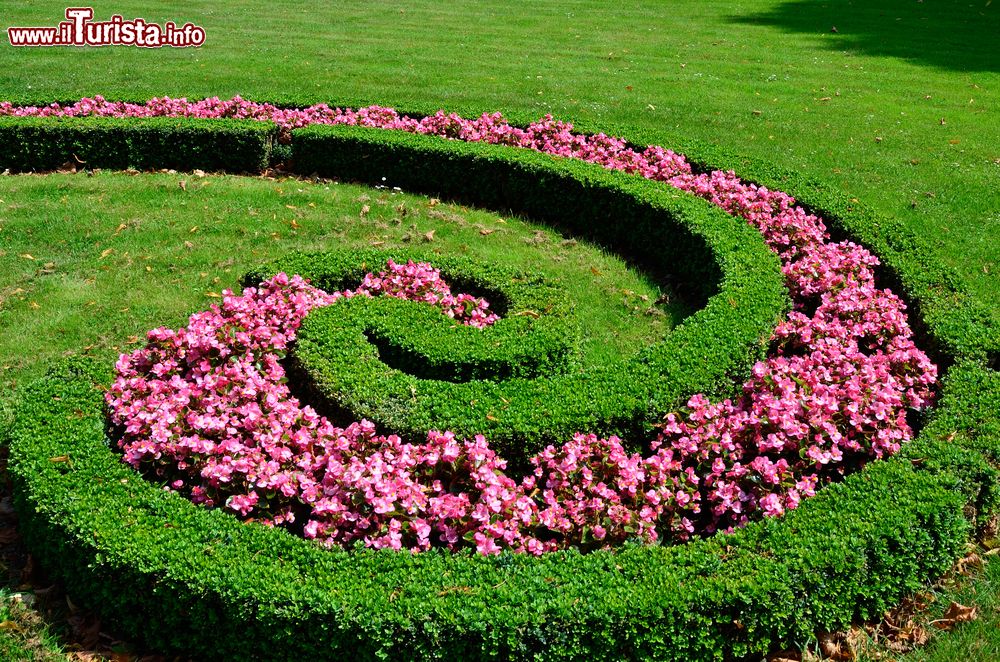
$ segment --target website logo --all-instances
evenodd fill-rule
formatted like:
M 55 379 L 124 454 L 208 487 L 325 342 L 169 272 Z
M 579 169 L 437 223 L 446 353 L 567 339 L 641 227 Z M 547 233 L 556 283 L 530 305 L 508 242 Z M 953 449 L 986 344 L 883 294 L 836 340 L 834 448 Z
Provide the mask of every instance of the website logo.
M 107 21 L 92 21 L 94 14 L 92 7 L 70 7 L 65 10 L 65 20 L 51 27 L 11 27 L 6 30 L 11 46 L 20 47 L 90 46 L 130 46 L 148 48 L 175 47 L 199 47 L 204 44 L 206 36 L 203 28 L 188 22 L 181 26 L 171 21 L 161 25 L 138 18 L 126 20 L 120 15 L 114 15 Z

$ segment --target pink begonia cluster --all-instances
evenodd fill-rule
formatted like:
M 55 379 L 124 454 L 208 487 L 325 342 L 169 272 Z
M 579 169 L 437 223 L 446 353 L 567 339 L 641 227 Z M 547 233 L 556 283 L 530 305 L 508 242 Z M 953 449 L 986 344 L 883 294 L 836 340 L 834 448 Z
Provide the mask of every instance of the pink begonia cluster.
M 225 504 L 242 515 L 285 526 L 299 520 L 305 534 L 337 545 L 360 541 L 369 546 L 413 549 L 474 547 L 484 554 L 506 549 L 535 553 L 574 546 L 584 549 L 612 546 L 627 539 L 672 540 L 740 526 L 755 516 L 777 516 L 795 507 L 820 485 L 877 458 L 893 454 L 913 435 L 905 413 L 928 405 L 937 369 L 914 344 L 901 299 L 874 284 L 875 256 L 851 242 L 829 243 L 825 225 L 786 194 L 743 182 L 732 172 L 695 173 L 683 156 L 654 145 L 637 152 L 617 137 L 573 133 L 572 126 L 547 116 L 523 129 L 509 125 L 498 112 L 470 120 L 442 112 L 417 120 L 377 106 L 353 110 L 318 105 L 290 110 L 240 99 L 154 99 L 144 104 L 109 102 L 97 97 L 66 106 L 18 107 L 0 102 L 0 115 L 180 116 L 269 120 L 289 129 L 316 123 L 366 126 L 521 147 L 591 162 L 666 183 L 699 196 L 753 224 L 780 258 L 795 308 L 774 331 L 770 356 L 756 364 L 738 399 L 714 403 L 695 394 L 682 411 L 668 414 L 648 456 L 627 453 L 618 438 L 579 434 L 559 448 L 550 447 L 530 460 L 534 470 L 517 483 L 482 437 L 459 441 L 449 432 L 430 432 L 425 444 L 408 444 L 393 436 L 379 436 L 366 420 L 340 430 L 289 395 L 278 360 L 308 309 L 354 293 L 322 293 L 296 278 L 272 280 L 238 297 L 228 293 L 221 308 L 194 316 L 187 330 L 150 332 L 150 346 L 118 361 L 119 377 L 108 397 L 113 420 L 124 428 L 126 460 L 137 466 L 146 462 L 199 502 Z M 391 271 L 397 280 L 387 287 L 382 276 L 366 281 L 372 292 L 429 301 L 455 317 L 482 327 L 497 319 L 471 298 L 426 298 L 404 275 Z

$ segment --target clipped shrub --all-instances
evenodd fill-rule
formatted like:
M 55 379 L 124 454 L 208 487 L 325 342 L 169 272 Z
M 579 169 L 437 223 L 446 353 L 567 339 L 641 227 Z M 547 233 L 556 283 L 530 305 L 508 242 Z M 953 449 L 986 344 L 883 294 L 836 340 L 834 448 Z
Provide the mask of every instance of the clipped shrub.
M 142 479 L 108 447 L 101 404 L 111 368 L 80 360 L 62 365 L 26 389 L 12 433 L 10 463 L 25 540 L 82 605 L 97 609 L 109 624 L 155 648 L 201 658 L 290 660 L 299 659 L 443 659 L 459 655 L 472 659 L 632 659 L 711 660 L 762 652 L 808 637 L 816 628 L 833 629 L 879 615 L 906 591 L 918 589 L 927 577 L 943 571 L 964 546 L 970 527 L 962 513 L 968 493 L 982 487 L 976 472 L 950 466 L 928 471 L 905 457 L 878 462 L 819 493 L 783 518 L 754 523 L 734 533 L 674 547 L 629 544 L 612 552 L 558 552 L 539 557 L 511 554 L 488 556 L 431 552 L 416 554 L 359 549 L 330 551 L 278 530 L 242 523 L 220 511 L 203 509 Z
M 338 307 L 336 350 L 348 363 L 375 360 L 420 379 L 462 383 L 481 379 L 494 380 L 536 377 L 567 372 L 575 365 L 580 338 L 573 307 L 563 290 L 540 276 L 523 273 L 503 266 L 483 264 L 464 257 L 436 255 L 428 251 L 406 250 L 389 251 L 369 249 L 293 254 L 247 273 L 241 280 L 244 287 L 252 287 L 280 272 L 299 275 L 326 292 L 356 289 L 367 272 L 384 266 L 389 259 L 401 264 L 411 261 L 433 264 L 455 291 L 471 293 L 489 300 L 490 311 L 501 316 L 500 321 L 482 329 L 461 325 L 429 308 L 404 304 L 400 299 L 362 299 Z
M 468 203 L 520 213 L 606 246 L 658 273 L 673 272 L 705 307 L 637 356 L 610 366 L 527 379 L 483 380 L 460 383 L 423 380 L 373 359 L 375 350 L 361 341 L 363 322 L 342 322 L 343 310 L 318 311 L 304 320 L 292 359 L 328 411 L 343 411 L 375 421 L 380 427 L 412 438 L 436 427 L 462 434 L 482 433 L 514 463 L 550 443 L 561 443 L 580 430 L 636 441 L 649 434 L 659 415 L 680 405 L 692 393 L 730 394 L 735 379 L 748 373 L 787 304 L 774 256 L 765 249 L 757 232 L 701 200 L 647 181 L 592 165 L 502 146 L 446 141 L 427 136 L 352 127 L 312 126 L 293 133 L 294 163 L 300 171 L 394 185 L 458 199 Z M 323 283 L 324 266 L 300 257 L 252 274 L 246 282 L 277 271 L 295 272 Z M 351 301 L 349 319 L 364 320 L 381 302 Z
M 821 215 L 835 239 L 848 239 L 862 244 L 879 257 L 882 266 L 877 273 L 883 285 L 904 296 L 908 303 L 923 347 L 939 362 L 947 363 L 959 355 L 986 362 L 995 369 L 1000 366 L 1000 327 L 985 306 L 967 293 L 962 278 L 936 256 L 926 240 L 912 232 L 903 222 L 880 213 L 856 198 L 849 198 L 828 183 L 793 172 L 778 164 L 736 153 L 729 149 L 680 136 L 670 136 L 670 144 L 683 153 L 697 171 L 736 171 L 744 180 L 793 195 L 798 203 L 808 210 Z M 600 130 L 611 131 L 632 143 L 641 144 L 663 140 L 665 136 L 625 127 L 602 126 Z M 576 127 L 583 131 L 599 129 L 585 123 Z
M 235 120 L 224 122 L 184 118 L 136 118 L 123 119 L 104 117 L 67 118 L 55 117 L 0 117 L 0 168 L 16 172 L 57 170 L 69 164 L 76 168 L 201 170 L 257 173 L 268 167 L 277 129 L 269 123 Z

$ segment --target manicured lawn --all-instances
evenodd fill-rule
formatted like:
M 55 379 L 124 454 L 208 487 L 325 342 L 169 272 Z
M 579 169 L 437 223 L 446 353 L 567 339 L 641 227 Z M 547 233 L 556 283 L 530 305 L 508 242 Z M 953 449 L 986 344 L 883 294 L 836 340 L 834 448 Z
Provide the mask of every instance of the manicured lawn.
M 190 313 L 209 307 L 224 288 L 239 288 L 238 279 L 249 270 L 293 250 L 416 246 L 448 254 L 464 254 L 487 262 L 500 261 L 531 273 L 544 273 L 568 290 L 582 327 L 581 359 L 584 365 L 608 363 L 652 343 L 689 312 L 680 302 L 653 306 L 664 295 L 676 299 L 616 257 L 584 242 L 568 241 L 548 227 L 404 194 L 343 184 L 315 184 L 292 179 L 280 180 L 163 174 L 140 176 L 103 172 L 91 177 L 84 174 L 26 175 L 0 178 L 0 246 L 10 267 L 0 274 L 0 357 L 0 379 L 7 390 L 42 373 L 46 363 L 65 354 L 82 351 L 115 360 L 118 353 L 145 340 L 145 331 L 156 326 L 182 327 Z M 33 351 L 24 351 L 26 338 L 32 339 Z
M 648 0 L 623 7 L 593 0 L 555 0 L 539 3 L 430 2 L 298 3 L 289 0 L 151 3 L 121 0 L 95 4 L 96 18 L 141 16 L 151 22 L 190 21 L 205 28 L 208 42 L 201 49 L 16 49 L 0 42 L 0 100 L 70 100 L 89 95 L 142 100 L 152 96 L 233 96 L 265 100 L 446 108 L 468 114 L 494 110 L 538 116 L 549 113 L 614 133 L 636 131 L 669 147 L 703 139 L 832 182 L 846 193 L 904 221 L 954 267 L 1000 323 L 1000 52 L 1000 5 L 983 0 L 763 1 Z M 658 298 L 658 287 L 617 260 L 582 244 L 564 245 L 560 236 L 492 213 L 431 204 L 425 199 L 339 185 L 166 174 L 144 177 L 103 174 L 0 177 L 0 428 L 10 418 L 11 395 L 55 357 L 81 351 L 112 357 L 157 324 L 179 326 L 189 313 L 205 307 L 248 268 L 290 250 L 408 242 L 549 271 L 569 287 L 586 327 L 585 358 L 595 363 L 642 346 L 684 315 L 677 307 L 666 317 L 647 316 L 640 296 Z M 904 660 L 989 660 L 1000 656 L 1000 565 L 993 559 L 975 581 L 935 602 L 943 610 L 950 599 L 980 605 L 980 617 Z M 67 4 L 42 0 L 4 10 L 2 26 L 55 25 Z M 28 658 L 38 641 L 17 632 L 0 642 L 0 655 Z
M 0 96 L 46 100 L 96 94 L 119 97 L 243 95 L 250 98 L 432 106 L 469 111 L 512 111 L 586 121 L 600 128 L 635 127 L 657 134 L 669 145 L 674 136 L 707 139 L 841 185 L 845 191 L 901 218 L 927 237 L 1000 317 L 996 236 L 1000 231 L 1000 123 L 996 109 L 1000 99 L 1000 6 L 987 0 L 774 2 L 648 1 L 613 7 L 589 0 L 512 3 L 509 8 L 466 0 L 439 2 L 298 3 L 287 0 L 155 4 L 123 0 L 94 6 L 98 18 L 114 13 L 156 21 L 190 21 L 206 28 L 207 42 L 202 49 L 0 49 Z M 5 11 L 4 22 L 8 25 L 55 25 L 66 5 L 44 0 Z

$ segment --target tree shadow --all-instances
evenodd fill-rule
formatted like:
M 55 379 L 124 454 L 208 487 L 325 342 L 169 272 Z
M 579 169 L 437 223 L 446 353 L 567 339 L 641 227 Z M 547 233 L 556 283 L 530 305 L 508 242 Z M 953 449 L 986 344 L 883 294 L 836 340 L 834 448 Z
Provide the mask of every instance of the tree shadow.
M 823 42 L 831 49 L 857 52 L 867 55 L 897 57 L 911 62 L 957 71 L 1000 72 L 1000 0 L 789 0 L 765 12 L 728 18 L 732 23 L 772 26 L 786 31 L 825 36 Z

